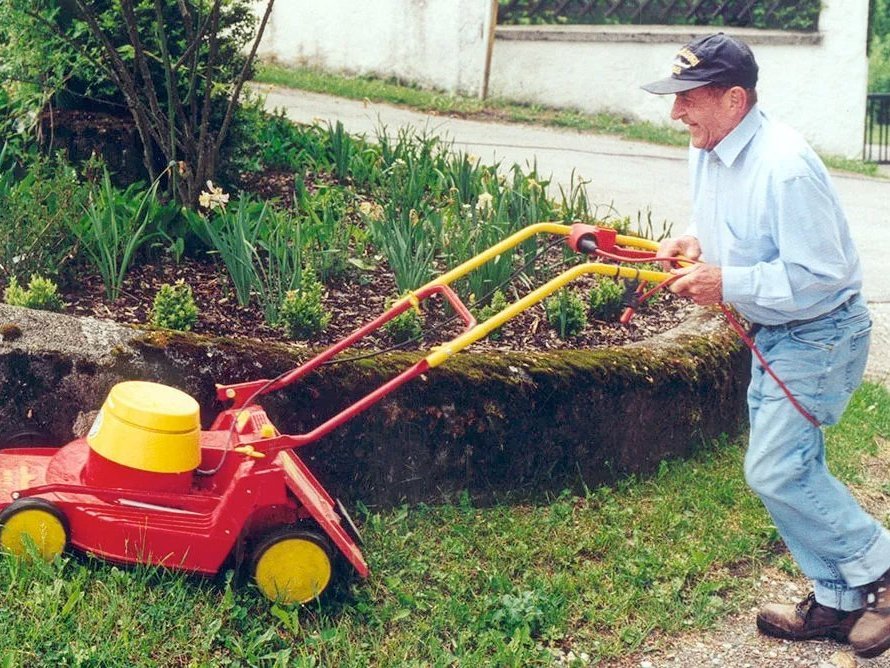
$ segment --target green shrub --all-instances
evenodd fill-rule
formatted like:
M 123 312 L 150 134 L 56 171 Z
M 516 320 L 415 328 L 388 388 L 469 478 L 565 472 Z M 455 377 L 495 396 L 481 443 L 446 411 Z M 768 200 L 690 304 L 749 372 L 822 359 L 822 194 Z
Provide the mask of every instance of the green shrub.
M 411 308 L 392 319 L 384 325 L 384 329 L 396 345 L 397 344 L 407 343 L 409 341 L 419 339 L 422 335 L 422 317 L 415 309 Z
M 63 161 L 35 157 L 24 170 L 16 170 L 14 160 L 5 161 L 4 156 L 10 156 L 5 145 L 0 151 L 0 273 L 6 277 L 37 275 L 57 277 L 62 269 L 66 268 L 72 258 L 76 242 L 68 227 L 68 221 L 81 216 L 89 190 L 78 180 L 72 167 Z
M 509 305 L 504 294 L 499 288 L 492 295 L 488 304 L 480 308 L 474 308 L 473 313 L 479 323 L 484 322 L 500 312 Z M 488 334 L 488 339 L 497 340 L 500 336 L 499 327 Z
M 287 291 L 281 304 L 278 314 L 278 323 L 288 338 L 293 339 L 307 339 L 320 333 L 326 328 L 330 321 L 331 315 L 325 311 L 322 302 L 323 287 L 312 270 L 307 268 L 303 270 L 300 289 Z
M 7 304 L 28 308 L 58 312 L 62 310 L 63 304 L 56 285 L 53 281 L 35 274 L 31 277 L 27 289 L 22 288 L 14 276 L 10 278 L 9 284 L 4 291 L 4 299 Z
M 590 317 L 604 321 L 614 321 L 619 317 L 623 309 L 623 296 L 626 283 L 604 278 L 597 281 L 590 291 L 589 298 Z
M 586 309 L 583 299 L 574 292 L 567 290 L 562 290 L 557 294 L 545 300 L 545 310 L 549 324 L 556 330 L 560 338 L 565 339 L 576 335 L 582 331 L 586 323 Z
M 151 324 L 156 327 L 182 331 L 189 331 L 197 321 L 199 312 L 195 302 L 191 287 L 180 280 L 175 285 L 163 284 L 158 291 L 154 298 L 151 310 Z
M 872 93 L 883 93 L 890 92 L 890 34 L 882 36 L 876 36 L 872 41 L 869 58 L 868 91 Z

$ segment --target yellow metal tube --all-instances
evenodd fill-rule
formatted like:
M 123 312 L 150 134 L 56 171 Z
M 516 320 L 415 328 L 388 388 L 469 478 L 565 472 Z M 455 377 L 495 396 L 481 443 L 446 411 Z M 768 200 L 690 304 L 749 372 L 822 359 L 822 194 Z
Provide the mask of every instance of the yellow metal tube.
M 492 259 L 518 245 L 527 239 L 539 233 L 546 233 L 567 236 L 571 230 L 570 226 L 556 223 L 536 223 L 528 226 L 510 236 L 486 250 L 430 282 L 425 287 L 437 284 L 443 284 L 447 285 L 469 273 Z
M 647 282 L 661 282 L 670 277 L 670 273 L 599 263 L 585 263 L 569 269 L 536 289 L 485 321 L 452 340 L 437 347 L 425 358 L 431 368 L 440 365 L 452 355 L 462 350 L 474 342 L 486 336 L 492 331 L 517 315 L 531 307 L 582 275 L 594 273 L 606 276 L 641 280 Z
M 657 251 L 659 247 L 659 242 L 640 237 L 617 234 L 615 239 L 615 243 L 620 246 L 628 246 L 650 251 Z

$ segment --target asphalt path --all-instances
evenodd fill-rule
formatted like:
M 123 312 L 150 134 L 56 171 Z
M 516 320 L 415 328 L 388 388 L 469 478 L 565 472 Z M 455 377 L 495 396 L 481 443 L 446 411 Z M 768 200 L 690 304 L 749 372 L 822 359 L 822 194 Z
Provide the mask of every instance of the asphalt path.
M 667 226 L 674 235 L 683 231 L 691 211 L 685 149 L 629 141 L 614 137 L 527 125 L 478 121 L 428 114 L 384 104 L 353 100 L 259 84 L 255 89 L 265 96 L 267 109 L 282 109 L 291 120 L 304 123 L 341 121 L 348 132 L 373 138 L 384 129 L 391 134 L 406 126 L 441 137 L 453 143 L 454 149 L 478 156 L 486 163 L 499 163 L 503 169 L 518 164 L 527 169 L 534 165 L 542 179 L 550 179 L 549 193 L 552 198 L 583 178 L 590 202 L 602 217 L 610 211 L 618 215 L 651 219 L 657 231 Z M 863 261 L 864 290 L 876 319 L 869 376 L 887 381 L 890 377 L 890 282 L 885 271 L 890 253 L 890 178 L 871 178 L 834 171 L 833 178 Z M 665 119 L 670 108 L 665 102 Z

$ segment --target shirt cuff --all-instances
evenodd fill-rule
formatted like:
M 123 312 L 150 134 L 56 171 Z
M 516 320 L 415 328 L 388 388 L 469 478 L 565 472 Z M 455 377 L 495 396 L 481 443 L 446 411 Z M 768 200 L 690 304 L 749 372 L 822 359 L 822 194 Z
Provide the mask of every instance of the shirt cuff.
M 733 303 L 752 303 L 754 300 L 754 267 L 740 267 L 730 266 L 728 267 L 722 267 L 722 281 L 723 301 Z

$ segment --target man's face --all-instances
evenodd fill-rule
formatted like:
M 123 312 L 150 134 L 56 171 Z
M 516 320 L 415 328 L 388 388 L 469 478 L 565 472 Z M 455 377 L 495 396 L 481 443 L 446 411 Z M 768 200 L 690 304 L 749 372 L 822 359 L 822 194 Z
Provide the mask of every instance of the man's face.
M 682 121 L 689 128 L 692 146 L 700 149 L 711 150 L 734 128 L 738 120 L 733 112 L 730 96 L 731 90 L 705 86 L 676 94 L 671 113 L 671 119 Z

